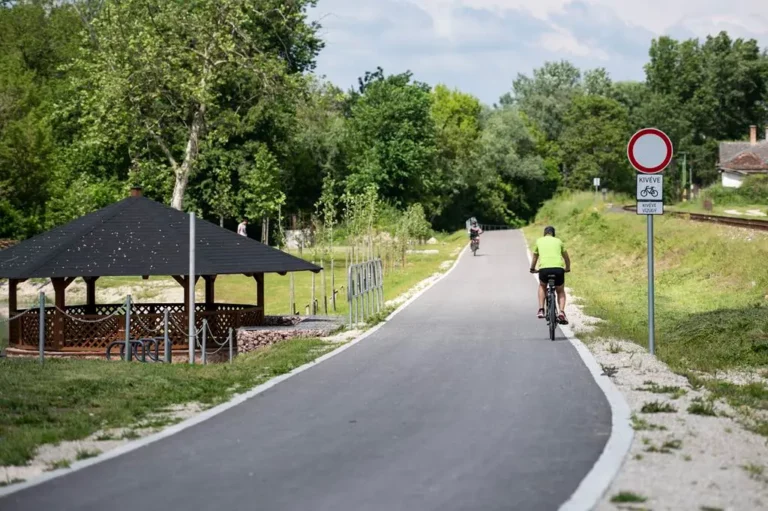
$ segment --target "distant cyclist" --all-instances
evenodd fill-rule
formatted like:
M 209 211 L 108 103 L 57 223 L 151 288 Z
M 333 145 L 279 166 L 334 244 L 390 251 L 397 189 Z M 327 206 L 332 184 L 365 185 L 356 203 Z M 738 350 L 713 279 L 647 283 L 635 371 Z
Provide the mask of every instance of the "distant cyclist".
M 565 273 L 570 272 L 570 259 L 563 242 L 555 236 L 555 227 L 549 226 L 544 229 L 544 236 L 538 239 L 533 249 L 533 258 L 530 270 L 533 274 L 536 270 L 537 261 L 540 265 L 539 274 L 540 285 L 538 293 L 538 301 L 539 307 L 537 316 L 542 320 L 545 316 L 544 308 L 547 282 L 550 276 L 554 276 L 554 281 L 558 298 L 559 312 L 558 321 L 562 324 L 568 324 L 564 311 L 566 306 Z
M 479 226 L 476 220 L 473 220 L 469 231 L 470 240 L 475 239 L 473 238 L 478 238 L 483 231 L 482 230 Z

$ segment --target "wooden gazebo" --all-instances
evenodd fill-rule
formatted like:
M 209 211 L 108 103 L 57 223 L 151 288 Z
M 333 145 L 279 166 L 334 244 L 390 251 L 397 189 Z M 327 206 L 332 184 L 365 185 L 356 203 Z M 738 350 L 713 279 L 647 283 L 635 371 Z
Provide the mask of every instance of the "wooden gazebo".
M 175 350 L 187 347 L 187 326 L 189 307 L 189 220 L 186 214 L 144 197 L 139 188 L 134 188 L 128 198 L 13 246 L 0 252 L 0 278 L 8 279 L 10 318 L 18 314 L 17 285 L 31 278 L 50 278 L 55 292 L 55 306 L 46 308 L 45 350 L 57 352 L 103 352 L 110 342 L 125 338 L 125 320 L 120 304 L 96 304 L 96 284 L 99 277 L 116 276 L 172 276 L 184 289 L 185 303 L 161 304 L 132 304 L 131 338 L 149 337 L 162 326 L 165 309 L 170 311 L 169 334 Z M 205 282 L 205 301 L 195 305 L 195 317 L 198 328 L 206 318 L 214 336 L 223 337 L 230 327 L 257 326 L 264 322 L 264 274 L 303 271 L 321 271 L 318 266 L 203 220 L 197 220 L 195 227 L 195 284 L 201 276 Z M 235 304 L 217 303 L 215 299 L 215 283 L 217 275 L 242 274 L 255 279 L 255 304 Z M 32 309 L 9 325 L 10 348 L 37 350 L 39 335 L 39 309 Z M 86 305 L 66 306 L 66 288 L 79 276 L 86 282 Z

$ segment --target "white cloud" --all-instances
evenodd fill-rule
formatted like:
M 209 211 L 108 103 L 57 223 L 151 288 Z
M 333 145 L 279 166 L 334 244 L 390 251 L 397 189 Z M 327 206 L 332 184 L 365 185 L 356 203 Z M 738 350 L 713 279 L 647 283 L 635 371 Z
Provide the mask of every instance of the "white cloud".
M 312 16 L 321 19 L 326 46 L 318 60 L 318 71 L 342 87 L 354 85 L 358 77 L 380 65 L 390 74 L 411 69 L 416 78 L 434 84 L 440 82 L 472 92 L 490 104 L 507 91 L 517 73 L 529 73 L 546 60 L 568 59 L 581 68 L 606 67 L 616 80 L 642 79 L 651 38 L 668 33 L 677 38 L 704 36 L 726 30 L 734 37 L 756 37 L 764 47 L 768 45 L 768 10 L 764 6 L 766 0 L 740 0 L 737 6 L 720 0 L 322 0 Z
M 764 41 L 768 41 L 768 18 L 765 0 L 740 0 L 735 8 L 736 4 L 722 0 L 524 0 L 413 0 L 414 3 L 422 7 L 436 19 L 444 19 L 452 9 L 463 7 L 501 12 L 507 10 L 520 10 L 528 12 L 537 19 L 548 20 L 553 16 L 564 12 L 567 7 L 579 4 L 584 4 L 594 8 L 595 14 L 612 13 L 623 22 L 643 28 L 658 36 L 677 26 L 687 26 L 697 37 L 703 37 L 711 33 L 726 30 L 734 31 L 734 35 L 742 35 L 763 36 Z M 737 31 L 740 27 L 744 29 L 744 33 Z
M 599 48 L 593 48 L 584 43 L 580 42 L 570 31 L 558 26 L 554 26 L 552 31 L 544 33 L 538 39 L 537 44 L 541 47 L 553 53 L 561 53 L 581 57 L 593 57 L 602 60 L 608 60 L 609 56 L 605 51 Z

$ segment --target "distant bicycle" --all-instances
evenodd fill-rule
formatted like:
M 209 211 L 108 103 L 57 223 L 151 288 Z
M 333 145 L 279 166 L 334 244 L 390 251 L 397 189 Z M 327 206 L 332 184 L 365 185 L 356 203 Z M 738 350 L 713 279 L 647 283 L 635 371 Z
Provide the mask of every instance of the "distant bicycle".
M 470 248 L 473 253 L 473 256 L 476 256 L 477 251 L 479 248 L 479 237 L 475 237 L 471 239 Z
M 654 198 L 658 196 L 658 190 L 655 188 L 651 186 L 646 186 L 640 193 L 641 197 L 645 198 L 649 195 Z

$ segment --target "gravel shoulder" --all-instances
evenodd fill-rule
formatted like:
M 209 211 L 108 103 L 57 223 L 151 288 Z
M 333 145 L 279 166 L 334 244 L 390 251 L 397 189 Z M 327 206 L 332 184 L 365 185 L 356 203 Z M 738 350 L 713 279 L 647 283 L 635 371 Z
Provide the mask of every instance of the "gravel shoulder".
M 686 510 L 745 510 L 768 509 L 768 471 L 765 467 L 768 451 L 765 438 L 749 431 L 743 425 L 743 412 L 734 409 L 702 388 L 693 389 L 687 378 L 676 374 L 642 347 L 630 342 L 614 339 L 597 339 L 586 344 L 606 373 L 613 373 L 612 380 L 625 397 L 633 413 L 634 441 L 621 469 L 596 509 L 602 511 L 621 509 Z M 567 307 L 569 319 L 577 335 L 587 333 L 600 320 L 585 315 L 569 294 L 571 302 Z M 734 380 L 743 379 L 745 375 L 735 375 Z

